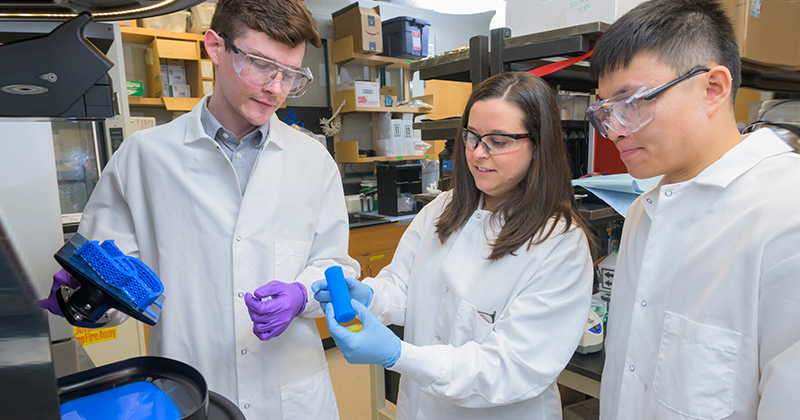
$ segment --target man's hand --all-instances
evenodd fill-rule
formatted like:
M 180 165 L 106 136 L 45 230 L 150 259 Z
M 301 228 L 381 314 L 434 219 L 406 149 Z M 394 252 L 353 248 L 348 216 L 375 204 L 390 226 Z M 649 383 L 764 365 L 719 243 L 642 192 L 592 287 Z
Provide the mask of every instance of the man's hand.
M 266 341 L 283 333 L 295 317 L 302 313 L 305 308 L 307 300 L 307 293 L 304 285 L 300 283 L 286 283 L 275 280 L 257 289 L 254 294 L 246 293 L 245 300 L 251 319 L 254 323 L 253 333 L 262 341 Z M 267 300 L 261 300 L 268 297 L 272 298 Z

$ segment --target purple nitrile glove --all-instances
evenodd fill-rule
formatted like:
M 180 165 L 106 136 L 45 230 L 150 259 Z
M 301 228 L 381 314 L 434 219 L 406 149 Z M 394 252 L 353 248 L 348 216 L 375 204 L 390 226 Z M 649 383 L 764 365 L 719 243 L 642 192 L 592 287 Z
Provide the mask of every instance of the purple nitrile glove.
M 63 285 L 75 290 L 79 287 L 79 283 L 68 273 L 63 269 L 62 269 L 54 275 L 50 293 L 48 297 L 39 301 L 39 304 L 42 308 L 47 310 L 55 315 L 63 317 L 64 316 L 58 304 L 56 296 L 60 287 Z
M 265 341 L 278 336 L 286 330 L 293 319 L 305 310 L 307 299 L 307 293 L 304 285 L 298 282 L 286 283 L 275 280 L 257 289 L 254 294 L 246 293 L 245 300 L 249 314 L 254 324 L 253 332 L 260 340 Z M 272 297 L 268 300 L 261 301 L 267 297 Z

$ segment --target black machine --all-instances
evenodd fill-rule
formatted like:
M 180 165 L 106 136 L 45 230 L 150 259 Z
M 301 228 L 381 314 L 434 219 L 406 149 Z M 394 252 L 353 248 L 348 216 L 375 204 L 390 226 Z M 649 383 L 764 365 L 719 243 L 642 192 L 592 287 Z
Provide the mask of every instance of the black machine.
M 202 0 L 83 0 L 78 2 L 66 0 L 3 2 L 0 9 L 0 119 L 64 120 L 98 120 L 116 116 L 113 90 L 108 71 L 114 64 L 104 55 L 115 38 L 109 26 L 94 24 L 94 20 L 105 21 L 149 17 L 181 10 L 202 2 Z M 41 309 L 31 283 L 16 252 L 3 220 L 0 220 L 0 376 L 0 403 L 3 419 L 59 419 L 65 406 L 124 387 L 144 384 L 159 392 L 174 409 L 175 419 L 210 420 L 244 419 L 243 415 L 233 403 L 209 390 L 202 375 L 189 365 L 173 360 L 155 357 L 139 357 L 56 378 L 46 309 Z M 60 290 L 59 305 L 73 325 L 97 327 L 107 323 L 106 310 L 114 308 L 152 326 L 156 323 L 160 306 L 155 304 L 141 308 L 133 306 L 97 278 L 82 275 L 73 258 L 83 239 L 76 235 L 55 256 L 79 282 L 80 288 Z M 93 413 L 91 418 L 107 418 L 105 412 Z

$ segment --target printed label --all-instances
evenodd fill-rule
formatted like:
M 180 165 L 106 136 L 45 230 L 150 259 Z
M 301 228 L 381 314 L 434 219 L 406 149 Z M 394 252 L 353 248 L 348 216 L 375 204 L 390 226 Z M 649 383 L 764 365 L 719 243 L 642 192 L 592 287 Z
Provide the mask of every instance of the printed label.
M 75 336 L 82 346 L 112 340 L 117 338 L 117 327 L 92 329 L 73 327 Z
M 421 50 L 421 33 L 417 31 L 412 31 L 412 37 L 413 49 L 416 50 Z

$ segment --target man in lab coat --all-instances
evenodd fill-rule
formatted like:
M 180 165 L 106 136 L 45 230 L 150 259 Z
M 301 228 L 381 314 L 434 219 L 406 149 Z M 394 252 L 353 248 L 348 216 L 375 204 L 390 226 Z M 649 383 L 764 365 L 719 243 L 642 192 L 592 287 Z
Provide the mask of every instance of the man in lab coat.
M 310 70 L 301 66 L 307 44 L 321 46 L 314 19 L 300 0 L 220 0 L 204 41 L 206 52 L 216 68 L 214 94 L 202 99 L 192 111 L 167 124 L 133 134 L 111 158 L 83 214 L 79 233 L 91 240 L 115 239 L 117 247 L 148 264 L 164 282 L 166 300 L 157 325 L 150 330 L 148 354 L 168 357 L 188 363 L 202 372 L 210 388 L 235 402 L 248 419 L 338 419 L 338 414 L 323 349 L 313 317 L 323 315 L 314 299 L 308 300 L 308 290 L 328 266 L 342 265 L 347 276 L 356 276 L 358 264 L 347 255 L 348 225 L 340 174 L 328 151 L 315 140 L 279 121 L 274 113 L 287 96 L 300 96 L 312 81 Z
M 592 73 L 599 78 L 599 100 L 586 111 L 596 129 L 614 143 L 631 175 L 639 179 L 663 175 L 659 184 L 642 194 L 630 208 L 624 226 L 610 304 L 606 356 L 601 389 L 601 419 L 788 419 L 797 417 L 796 397 L 800 392 L 800 286 L 800 213 L 797 208 L 800 191 L 800 156 L 768 128 L 742 137 L 735 123 L 733 103 L 740 80 L 740 59 L 731 22 L 719 2 L 712 0 L 652 0 L 639 5 L 614 23 L 598 42 L 592 57 Z

